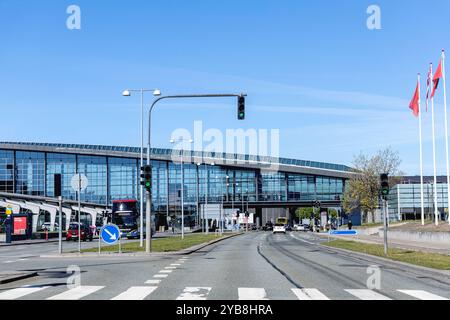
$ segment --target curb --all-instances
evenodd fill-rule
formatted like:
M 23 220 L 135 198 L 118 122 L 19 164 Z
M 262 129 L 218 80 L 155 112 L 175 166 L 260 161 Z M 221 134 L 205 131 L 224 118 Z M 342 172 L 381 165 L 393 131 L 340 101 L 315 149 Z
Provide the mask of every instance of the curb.
M 414 270 L 415 271 L 419 271 L 423 272 L 432 273 L 437 276 L 441 276 L 450 277 L 450 270 L 441 270 L 412 264 L 400 261 L 396 261 L 391 259 L 377 256 L 360 252 L 339 248 L 327 246 L 323 244 L 316 244 L 331 251 L 333 251 L 342 253 L 346 253 L 350 256 L 355 256 L 360 257 L 369 258 L 373 260 L 379 260 L 387 265 L 394 266 L 404 266 Z
M 245 234 L 241 232 L 242 233 L 231 234 L 219 239 L 215 239 L 208 242 L 193 246 L 182 250 L 169 252 L 154 252 L 150 253 L 150 255 L 144 252 L 124 252 L 126 253 L 110 252 L 112 253 L 107 252 L 101 253 L 99 256 L 98 252 L 75 253 L 71 253 L 60 255 L 40 255 L 41 258 L 57 258 L 94 257 L 152 257 L 174 255 L 182 255 L 191 254 L 205 247 L 224 240 L 240 235 Z
M 3 278 L 0 278 L 0 284 L 4 284 L 13 282 L 29 278 L 33 277 L 38 276 L 38 273 L 36 272 L 20 272 L 22 273 L 11 274 L 11 276 Z

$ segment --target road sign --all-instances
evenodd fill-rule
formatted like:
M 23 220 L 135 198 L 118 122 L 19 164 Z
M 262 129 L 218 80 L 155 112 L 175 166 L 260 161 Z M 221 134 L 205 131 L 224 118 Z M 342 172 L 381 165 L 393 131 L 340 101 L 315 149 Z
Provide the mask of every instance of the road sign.
M 101 230 L 100 234 L 103 241 L 104 242 L 108 244 L 114 244 L 119 240 L 120 236 L 120 232 L 119 228 L 115 225 L 111 224 L 104 226 Z
M 6 215 L 12 215 L 13 213 L 13 208 L 9 206 L 7 207 L 6 208 Z
M 328 233 L 331 235 L 357 235 L 357 230 L 332 230 Z
M 74 191 L 78 192 L 79 188 L 82 189 L 79 191 L 83 191 L 87 188 L 88 184 L 88 180 L 87 177 L 83 174 L 76 174 L 72 177 L 71 182 L 71 187 L 72 187 Z

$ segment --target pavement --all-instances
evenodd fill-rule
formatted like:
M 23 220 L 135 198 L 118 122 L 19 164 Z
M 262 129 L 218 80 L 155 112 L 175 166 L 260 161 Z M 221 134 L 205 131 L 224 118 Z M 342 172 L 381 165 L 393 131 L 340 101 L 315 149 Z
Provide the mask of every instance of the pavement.
M 52 258 L 34 257 L 27 260 L 13 262 L 9 265 L 12 269 L 27 272 L 37 272 L 38 276 L 0 285 L 0 300 L 130 300 L 148 299 L 153 300 L 259 300 L 263 299 L 278 300 L 371 300 L 386 299 L 403 300 L 450 299 L 450 275 L 441 273 L 431 273 L 427 270 L 363 255 L 345 253 L 325 247 L 321 244 L 328 240 L 311 233 L 295 232 L 284 234 L 273 234 L 269 232 L 250 232 L 238 237 L 234 237 L 209 245 L 189 254 L 181 254 L 146 256 L 112 256 L 56 259 Z M 81 281 L 76 287 L 69 284 L 77 283 L 77 278 Z
M 400 249 L 418 251 L 450 255 L 450 244 L 444 242 L 438 243 L 422 242 L 407 240 L 389 238 L 389 231 L 388 234 L 388 246 Z M 318 233 L 318 235 L 324 238 L 329 238 L 343 240 L 355 241 L 372 244 L 384 244 L 384 239 L 378 235 L 361 235 L 359 234 L 355 236 L 330 235 L 327 233 Z M 380 231 L 381 233 L 384 231 Z

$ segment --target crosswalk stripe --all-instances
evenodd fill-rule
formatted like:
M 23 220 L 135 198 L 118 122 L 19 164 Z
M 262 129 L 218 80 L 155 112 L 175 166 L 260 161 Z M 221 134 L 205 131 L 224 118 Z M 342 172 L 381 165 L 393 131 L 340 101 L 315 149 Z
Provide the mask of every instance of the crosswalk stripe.
M 181 266 L 181 264 L 177 263 L 173 263 L 169 265 L 173 266 Z
M 158 284 L 162 281 L 161 280 L 157 280 L 151 279 L 152 280 L 148 280 L 144 283 L 149 284 Z
M 370 289 L 345 289 L 345 291 L 360 299 L 361 300 L 391 300 L 391 299 Z
M 293 288 L 295 289 L 291 289 L 295 295 L 296 295 L 299 300 L 331 300 L 318 290 L 316 289 L 303 289 Z
M 212 288 L 210 287 L 186 287 L 183 291 L 183 292 L 180 296 L 175 299 L 177 300 L 206 300 L 207 297 Z
M 25 287 L 17 288 L 6 291 L 0 293 L 0 300 L 12 300 L 17 299 L 22 297 L 48 288 L 48 286 L 43 286 L 41 287 Z
M 103 286 L 78 286 L 78 287 L 71 289 L 68 290 L 60 294 L 47 298 L 47 300 L 78 300 L 99 290 L 105 287 Z
M 160 270 L 159 273 L 164 273 L 162 274 L 167 273 L 172 273 L 173 270 Z
M 268 300 L 266 292 L 264 288 L 238 288 L 238 292 L 239 300 Z
M 446 298 L 438 295 L 433 294 L 423 290 L 398 290 L 398 291 L 403 293 L 421 300 L 450 300 Z
M 167 266 L 169 267 L 165 267 L 165 269 L 170 270 L 174 270 L 178 268 L 173 266 Z
M 147 287 L 141 286 L 139 287 L 131 287 L 126 291 L 111 299 L 112 300 L 143 300 L 155 290 L 159 287 L 157 287 L 151 286 L 153 287 Z
M 164 278 L 168 277 L 168 274 L 157 274 L 152 277 L 156 278 Z

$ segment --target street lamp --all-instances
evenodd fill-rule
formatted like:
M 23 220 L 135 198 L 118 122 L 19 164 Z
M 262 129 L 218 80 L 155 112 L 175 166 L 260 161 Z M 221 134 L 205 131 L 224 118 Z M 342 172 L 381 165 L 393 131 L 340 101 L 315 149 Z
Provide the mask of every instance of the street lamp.
M 142 168 L 144 164 L 143 155 L 144 151 L 144 92 L 153 92 L 153 96 L 160 96 L 162 92 L 158 89 L 127 89 L 122 92 L 123 97 L 130 97 L 132 92 L 139 92 L 141 96 L 141 118 L 140 122 L 141 130 L 141 140 L 140 161 L 140 167 Z M 143 218 L 144 204 L 143 200 L 144 196 L 143 191 L 143 185 L 140 184 L 140 247 L 143 247 Z
M 156 99 L 152 104 L 149 110 L 148 119 L 148 135 L 147 158 L 147 164 L 151 165 L 150 159 L 151 147 L 151 120 L 152 112 L 156 104 L 160 101 L 167 99 L 174 99 L 197 98 L 207 98 L 230 97 L 244 97 L 247 95 L 242 93 L 240 94 L 204 94 L 184 95 L 180 95 L 162 96 Z M 146 232 L 150 235 L 151 203 L 151 195 L 148 190 L 146 193 L 147 202 L 146 203 L 146 215 L 147 221 L 146 228 Z M 146 248 L 146 253 L 151 253 L 151 237 L 147 237 Z
M 184 239 L 184 165 L 183 167 L 184 161 L 183 162 L 184 156 L 184 146 L 182 143 L 181 152 L 181 223 L 182 239 Z M 182 139 L 180 138 L 179 140 L 175 141 L 174 139 L 170 140 L 170 143 L 175 144 L 173 143 L 179 142 L 183 142 L 187 141 L 191 144 L 193 143 L 193 139 L 188 140 Z

